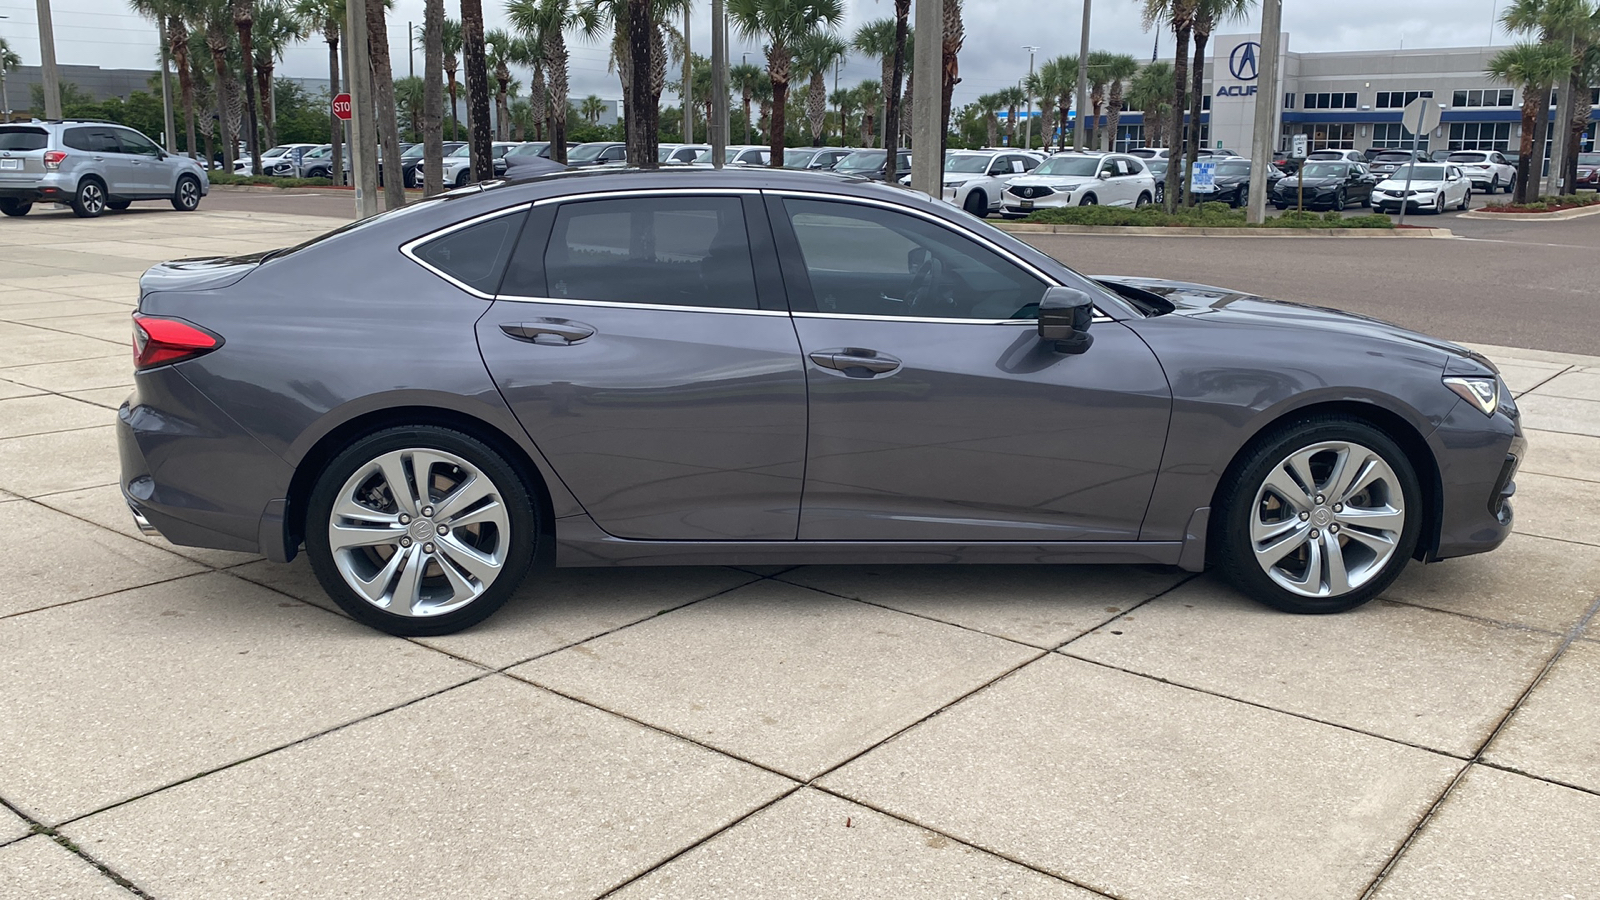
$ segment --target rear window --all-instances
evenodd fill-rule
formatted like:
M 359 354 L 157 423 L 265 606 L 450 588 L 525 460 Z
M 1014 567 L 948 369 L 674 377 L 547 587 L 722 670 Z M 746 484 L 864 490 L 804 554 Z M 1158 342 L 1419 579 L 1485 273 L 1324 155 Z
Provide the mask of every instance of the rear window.
M 0 151 L 33 151 L 46 149 L 49 134 L 44 129 L 27 127 L 16 127 L 0 127 Z
M 1465 153 L 1452 153 L 1447 158 L 1447 162 L 1468 163 L 1475 163 L 1482 162 L 1486 159 L 1487 154 L 1479 152 L 1469 152 Z
M 1415 155 L 1411 153 L 1381 153 L 1373 161 L 1382 163 L 1415 161 Z
M 436 269 L 484 294 L 496 293 L 505 262 L 526 218 L 525 212 L 519 211 L 489 219 L 449 233 L 419 246 L 414 252 L 417 258 Z

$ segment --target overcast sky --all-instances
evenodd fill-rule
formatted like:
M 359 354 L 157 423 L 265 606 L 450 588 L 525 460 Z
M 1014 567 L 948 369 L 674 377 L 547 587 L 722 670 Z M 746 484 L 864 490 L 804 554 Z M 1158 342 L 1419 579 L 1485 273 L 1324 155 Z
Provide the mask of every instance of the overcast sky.
M 1472 46 L 1508 43 L 1505 33 L 1491 29 L 1494 13 L 1509 0 L 1411 0 L 1403 5 L 1387 0 L 1284 0 L 1283 24 L 1293 51 L 1319 51 Z M 968 0 L 964 14 L 967 36 L 960 60 L 963 82 L 957 87 L 956 104 L 1016 82 L 1027 71 L 1028 55 L 1022 43 L 1039 46 L 1038 59 L 1077 52 L 1082 11 L 1080 0 Z M 158 44 L 155 26 L 130 12 L 122 0 L 55 0 L 52 4 L 58 62 L 117 68 L 155 68 Z M 1156 35 L 1141 28 L 1138 0 L 1094 0 L 1091 44 L 1093 48 L 1133 54 L 1143 60 L 1150 59 Z M 621 96 L 617 76 L 608 73 L 608 42 L 590 43 L 571 37 L 571 94 L 577 98 L 593 93 L 609 99 Z M 0 0 L 0 34 L 21 54 L 24 64 L 36 65 L 39 61 L 35 4 L 30 0 Z M 389 25 L 396 77 L 407 75 L 406 22 L 422 22 L 423 0 L 396 0 Z M 327 46 L 319 40 L 292 48 L 278 71 L 281 76 L 327 77 Z M 846 0 L 847 17 L 840 30 L 847 38 L 861 22 L 893 14 L 892 0 Z M 709 0 L 696 0 L 691 36 L 696 52 L 709 53 Z M 853 57 L 841 72 L 841 86 L 879 77 L 878 62 Z M 732 36 L 731 59 L 737 64 L 743 52 L 760 61 L 760 45 Z M 504 23 L 502 0 L 484 2 L 490 28 Z M 1257 16 L 1219 29 L 1219 34 L 1258 30 Z M 1160 51 L 1164 57 L 1172 52 L 1172 36 L 1161 34 Z M 459 4 L 446 0 L 447 15 L 458 15 Z M 418 45 L 414 63 L 420 71 L 423 53 Z

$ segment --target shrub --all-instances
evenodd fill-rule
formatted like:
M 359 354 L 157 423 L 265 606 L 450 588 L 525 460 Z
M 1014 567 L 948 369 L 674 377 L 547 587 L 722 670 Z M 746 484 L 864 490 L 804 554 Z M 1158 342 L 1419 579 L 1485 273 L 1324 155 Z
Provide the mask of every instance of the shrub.
M 1368 215 L 1346 218 L 1334 210 L 1321 214 L 1309 211 L 1292 210 L 1268 219 L 1260 227 L 1247 224 L 1245 210 L 1230 208 L 1226 203 L 1208 202 L 1192 208 L 1181 208 L 1169 214 L 1157 205 L 1136 209 L 1121 207 L 1089 206 L 1053 208 L 1038 211 L 1023 221 L 1027 223 L 1101 226 L 1186 227 L 1242 228 L 1247 227 L 1293 228 L 1392 228 L 1393 224 L 1387 215 Z
M 262 185 L 282 188 L 303 187 L 325 187 L 332 184 L 331 180 L 326 178 L 283 178 L 264 175 L 241 175 L 217 172 L 208 172 L 208 181 L 214 185 Z
M 1584 207 L 1600 204 L 1600 191 L 1589 194 L 1577 194 L 1554 196 L 1541 196 L 1525 204 L 1515 205 L 1508 202 L 1503 204 L 1490 204 L 1484 207 L 1482 211 L 1498 213 L 1517 213 L 1557 211 Z

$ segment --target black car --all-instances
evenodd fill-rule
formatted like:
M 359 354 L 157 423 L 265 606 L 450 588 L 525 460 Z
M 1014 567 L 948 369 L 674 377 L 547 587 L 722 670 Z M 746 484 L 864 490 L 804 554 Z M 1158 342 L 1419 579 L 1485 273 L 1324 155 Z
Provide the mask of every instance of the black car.
M 1252 163 L 1249 159 L 1223 159 L 1217 161 L 1214 177 L 1214 190 L 1201 196 L 1202 200 L 1208 202 L 1223 202 L 1237 208 L 1248 205 Z M 1274 166 L 1268 165 L 1266 173 L 1268 196 L 1277 182 L 1286 176 Z
M 1386 178 L 1399 168 L 1412 162 L 1430 162 L 1428 153 L 1424 151 L 1400 150 L 1385 150 L 1372 158 L 1369 170 L 1381 180 Z
M 1281 178 L 1272 189 L 1272 204 L 1280 210 L 1303 205 L 1307 208 L 1325 208 L 1342 210 L 1352 202 L 1365 204 L 1369 201 L 1372 190 L 1380 179 L 1371 174 L 1363 164 L 1345 161 L 1322 161 L 1308 160 L 1295 174 Z

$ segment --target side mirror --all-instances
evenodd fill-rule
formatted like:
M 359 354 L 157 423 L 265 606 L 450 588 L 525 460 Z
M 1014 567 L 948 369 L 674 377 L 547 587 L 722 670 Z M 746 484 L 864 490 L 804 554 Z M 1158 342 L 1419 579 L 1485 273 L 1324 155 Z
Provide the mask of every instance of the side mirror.
M 1039 304 L 1038 321 L 1038 333 L 1041 340 L 1054 342 L 1056 352 L 1068 354 L 1082 354 L 1092 345 L 1093 337 L 1088 333 L 1093 313 L 1093 301 L 1086 292 L 1068 287 L 1052 287 L 1047 289 Z
M 1098 173 L 1097 177 L 1102 180 L 1108 180 L 1112 177 L 1112 173 L 1108 171 L 1103 170 Z

